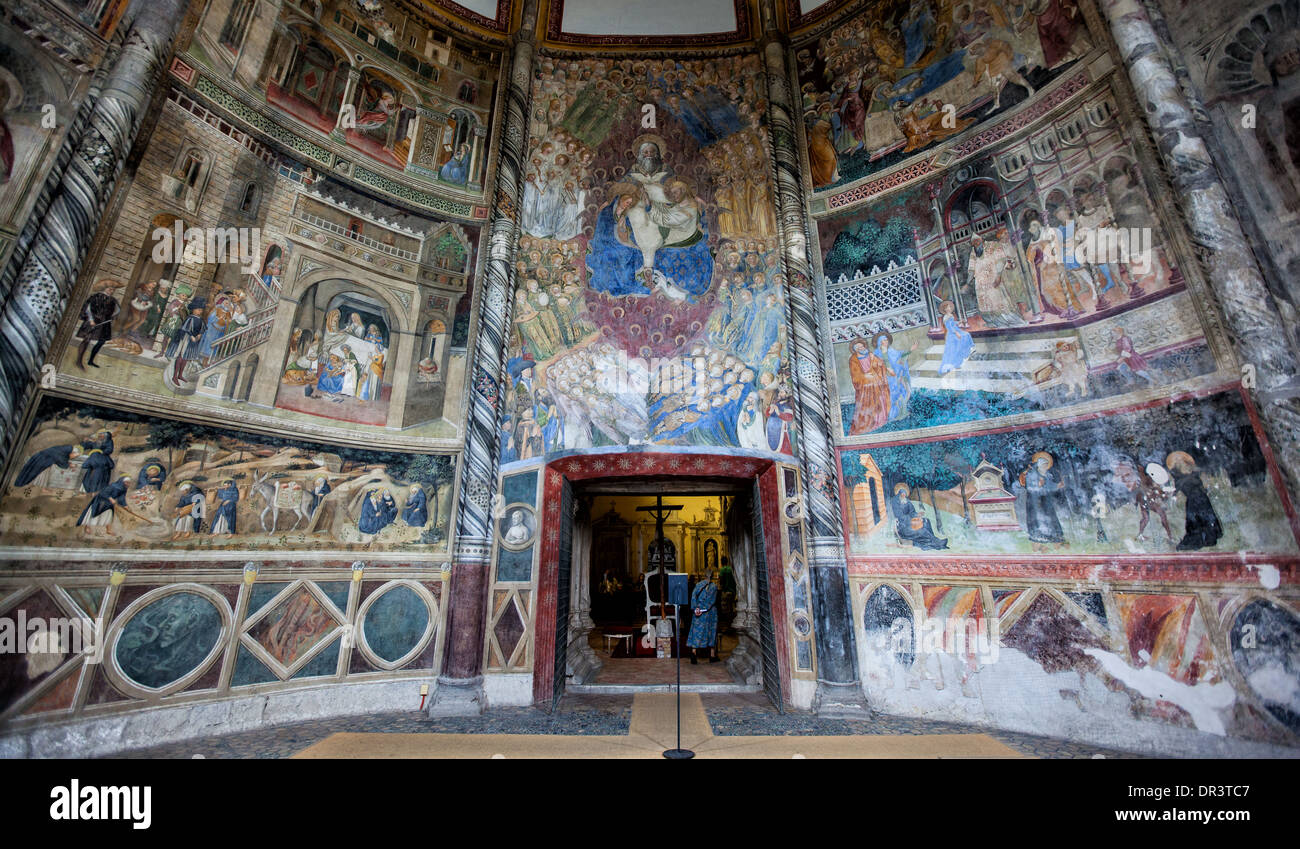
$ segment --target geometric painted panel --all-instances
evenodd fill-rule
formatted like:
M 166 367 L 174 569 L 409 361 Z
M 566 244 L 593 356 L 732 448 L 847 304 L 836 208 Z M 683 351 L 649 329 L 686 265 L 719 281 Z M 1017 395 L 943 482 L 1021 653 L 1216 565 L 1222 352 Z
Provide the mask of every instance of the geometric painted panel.
M 531 580 L 532 574 L 533 547 L 531 545 L 522 551 L 514 551 L 504 548 L 499 550 L 497 577 L 497 582 L 525 582 Z
M 504 504 L 518 503 L 524 503 L 535 506 L 536 498 L 537 472 L 534 470 L 526 473 L 508 476 L 504 479 L 502 488 Z
M 525 624 L 514 604 L 508 604 L 493 630 L 499 644 L 504 654 L 504 660 L 508 663 L 525 631 Z
M 130 679 L 144 687 L 161 688 L 181 678 L 196 668 L 208 655 L 216 644 L 222 630 L 222 617 L 213 603 L 203 596 L 190 592 L 181 592 L 168 595 L 150 604 L 134 615 L 123 629 L 114 652 L 119 666 Z
M 340 649 L 342 640 L 336 638 L 329 647 L 321 651 L 299 670 L 291 679 L 295 680 L 305 678 L 332 675 L 336 673 Z
M 422 637 L 431 616 L 431 611 L 423 599 L 407 585 L 396 585 L 370 604 L 362 626 L 366 642 L 374 653 L 387 662 L 395 662 L 414 650 Z
M 336 629 L 337 623 L 333 617 L 306 587 L 300 587 L 249 630 L 250 636 L 257 642 L 277 661 L 287 667 L 317 644 L 328 633 Z
M 244 645 L 240 644 L 234 673 L 231 682 L 231 686 L 243 686 L 270 682 L 278 680 L 277 676 Z

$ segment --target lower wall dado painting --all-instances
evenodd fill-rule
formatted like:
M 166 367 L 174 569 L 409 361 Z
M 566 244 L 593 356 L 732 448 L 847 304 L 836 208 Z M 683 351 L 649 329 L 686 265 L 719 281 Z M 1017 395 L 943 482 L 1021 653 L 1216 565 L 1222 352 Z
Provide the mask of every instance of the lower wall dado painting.
M 1229 392 L 1074 422 L 999 431 L 964 438 L 842 451 L 845 524 L 851 554 L 944 553 L 974 554 L 1039 553 L 1297 552 L 1296 537 L 1241 396 Z
M 110 410 L 53 398 L 45 398 L 0 499 L 0 531 L 7 545 L 22 547 L 101 547 L 115 549 L 244 549 L 259 546 L 336 550 L 446 548 L 456 468 L 452 456 L 387 452 L 316 444 Z

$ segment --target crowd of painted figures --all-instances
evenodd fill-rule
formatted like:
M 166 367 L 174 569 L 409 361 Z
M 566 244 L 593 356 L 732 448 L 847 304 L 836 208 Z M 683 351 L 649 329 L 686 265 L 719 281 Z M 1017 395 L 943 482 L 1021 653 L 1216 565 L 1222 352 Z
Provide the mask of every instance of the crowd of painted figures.
M 1169 546 L 1178 551 L 1195 551 L 1216 546 L 1225 531 L 1208 493 L 1202 472 L 1190 454 L 1184 451 L 1169 452 L 1163 463 L 1153 462 L 1143 465 L 1123 457 L 1113 462 L 1111 483 L 1116 491 L 1126 493 L 1138 515 L 1136 542 L 1147 541 L 1147 526 L 1158 520 Z M 1048 451 L 1033 452 L 1029 463 L 1009 485 L 1021 511 L 1021 529 L 1036 551 L 1067 547 L 1070 543 L 1061 519 L 1072 509 L 1064 500 L 1066 480 L 1055 467 L 1057 459 Z M 924 502 L 913 502 L 914 492 L 907 483 L 896 483 L 887 505 L 893 516 L 895 537 L 901 546 L 927 550 L 945 550 L 950 541 L 938 535 L 925 513 Z M 1096 496 L 1085 523 L 1086 534 L 1104 542 L 1106 535 L 1103 519 L 1107 513 Z M 1169 518 L 1181 493 L 1184 507 L 1183 535 L 1176 542 Z M 962 487 L 969 488 L 974 481 L 963 481 Z
M 115 456 L 114 431 L 102 428 L 82 441 L 51 446 L 32 453 L 17 472 L 11 491 L 23 498 L 73 488 L 89 498 L 74 523 L 89 537 L 123 536 L 130 533 L 123 521 L 135 529 L 149 527 L 149 539 L 186 540 L 200 535 L 214 537 L 276 532 L 281 511 L 296 517 L 292 529 L 312 533 L 336 532 L 334 520 L 339 509 L 354 520 L 361 542 L 372 542 L 381 531 L 398 522 L 409 528 L 424 529 L 429 525 L 429 495 L 420 483 L 365 485 L 365 478 L 377 467 L 362 468 L 350 474 L 275 474 L 273 463 L 259 468 L 266 451 L 255 445 L 238 450 L 200 449 L 214 460 L 206 473 L 192 471 L 203 466 L 188 459 L 176 464 L 193 477 L 174 481 L 163 456 L 130 457 L 124 461 Z M 57 468 L 77 479 L 55 480 L 52 473 Z M 227 469 L 227 476 L 209 476 L 215 469 Z M 396 488 L 403 496 L 400 506 L 393 493 Z M 127 451 L 139 451 L 138 438 Z M 160 537 L 158 532 L 165 524 L 167 533 Z M 123 466 L 136 473 L 120 473 Z
M 647 442 L 718 445 L 790 452 L 789 423 L 793 417 L 786 362 L 785 279 L 780 269 L 769 174 L 748 165 L 769 155 L 759 120 L 763 107 L 757 57 L 703 61 L 543 61 L 546 71 L 537 78 L 520 216 L 522 231 L 516 265 L 506 409 L 501 434 L 502 461 L 524 460 L 556 450 Z M 657 110 L 657 132 L 643 132 L 643 103 Z
M 849 180 L 869 171 L 871 164 L 892 153 L 908 154 L 960 132 L 975 123 L 990 104 L 993 111 L 1002 108 L 1007 85 L 1019 86 L 1023 98 L 1036 92 L 1028 78 L 1055 70 L 1077 58 L 1087 46 L 1084 21 L 1073 0 L 1012 4 L 991 0 L 926 0 L 899 5 L 883 15 L 860 15 L 830 32 L 814 47 L 797 52 L 813 187 L 829 186 L 841 181 L 846 166 Z
M 350 399 L 363 403 L 382 401 L 383 380 L 388 349 L 384 332 L 376 323 L 365 324 L 358 312 L 351 312 L 346 325 L 342 325 L 342 312 L 334 308 L 326 316 L 324 330 L 318 334 L 310 328 L 295 328 L 291 336 L 285 372 L 281 380 L 283 384 L 304 386 L 309 394 L 339 402 Z

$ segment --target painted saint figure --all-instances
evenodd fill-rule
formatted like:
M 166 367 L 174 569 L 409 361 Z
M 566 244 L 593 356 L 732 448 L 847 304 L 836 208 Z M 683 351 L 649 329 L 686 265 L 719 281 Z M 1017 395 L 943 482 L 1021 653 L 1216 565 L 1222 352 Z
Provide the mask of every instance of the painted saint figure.
M 412 484 L 405 504 L 402 510 L 401 518 L 408 526 L 422 528 L 428 523 L 427 496 L 419 484 Z
M 14 481 L 14 487 L 21 487 L 29 485 L 53 465 L 65 469 L 70 466 L 71 460 L 79 458 L 82 454 L 82 448 L 74 443 L 60 446 L 53 446 L 39 451 L 26 461 Z
M 206 495 L 191 481 L 184 481 L 178 486 L 179 496 L 175 511 L 175 517 L 173 526 L 175 533 L 186 536 L 192 533 L 197 533 L 201 530 L 203 521 L 207 517 L 206 506 Z
M 111 456 L 97 447 L 89 450 L 82 464 L 82 475 L 81 488 L 84 493 L 96 493 L 108 486 L 111 481 L 115 463 Z
M 213 518 L 210 528 L 209 533 L 214 535 L 221 534 L 237 534 L 236 521 L 239 492 L 234 480 L 227 479 L 216 491 L 218 506 Z
M 929 550 L 948 549 L 949 539 L 936 537 L 930 522 L 910 499 L 910 487 L 905 483 L 900 483 L 894 487 L 894 497 L 890 503 L 895 517 L 895 529 L 899 538 L 911 543 L 914 547 Z
M 1054 462 L 1053 456 L 1043 450 L 1032 455 L 1030 467 L 1022 474 L 1021 483 L 1026 493 L 1027 528 L 1029 539 L 1036 543 L 1064 543 L 1064 534 L 1056 510 L 1055 501 L 1058 492 L 1064 489 L 1064 482 L 1051 472 Z
M 970 333 L 963 329 L 956 319 L 954 302 L 945 300 L 940 306 L 940 312 L 943 317 L 942 323 L 945 330 L 945 339 L 943 356 L 938 372 L 940 376 L 960 368 L 973 352 L 974 344 Z
M 873 354 L 865 340 L 857 339 L 850 345 L 849 373 L 855 392 L 854 414 L 849 430 L 850 435 L 870 433 L 889 422 L 890 394 L 886 362 Z
M 122 475 L 114 482 L 96 493 L 77 521 L 77 525 L 82 527 L 107 529 L 115 516 L 115 505 L 126 508 L 126 495 L 130 479 L 129 475 Z
M 358 523 L 359 530 L 364 534 L 377 534 L 394 521 L 398 514 L 396 505 L 390 492 L 386 489 L 375 488 L 370 490 L 362 503 Z
M 1166 465 L 1173 477 L 1175 488 L 1185 497 L 1185 512 L 1184 535 L 1177 545 L 1179 551 L 1197 550 L 1215 546 L 1223 535 L 1223 528 L 1207 492 L 1198 467 L 1189 453 L 1176 451 L 1167 456 Z

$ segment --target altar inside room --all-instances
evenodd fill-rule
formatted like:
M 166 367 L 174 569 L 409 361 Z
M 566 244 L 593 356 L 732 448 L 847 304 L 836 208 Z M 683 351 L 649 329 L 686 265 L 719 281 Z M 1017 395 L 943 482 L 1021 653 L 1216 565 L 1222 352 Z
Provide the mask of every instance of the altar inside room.
M 739 585 L 730 549 L 725 517 L 734 496 L 694 495 L 663 495 L 663 545 L 656 543 L 656 495 L 601 495 L 592 497 L 589 575 L 590 618 L 593 624 L 587 639 L 603 666 L 592 684 L 658 685 L 676 681 L 677 628 L 680 632 L 682 683 L 734 683 L 727 662 L 739 641 L 734 631 Z M 667 599 L 667 586 L 661 586 L 664 574 L 680 573 L 687 576 L 688 595 L 693 595 L 711 570 L 713 576 L 712 611 L 717 615 L 712 649 L 700 648 L 696 664 L 691 664 L 692 650 L 686 645 L 694 617 L 692 605 L 659 604 Z

